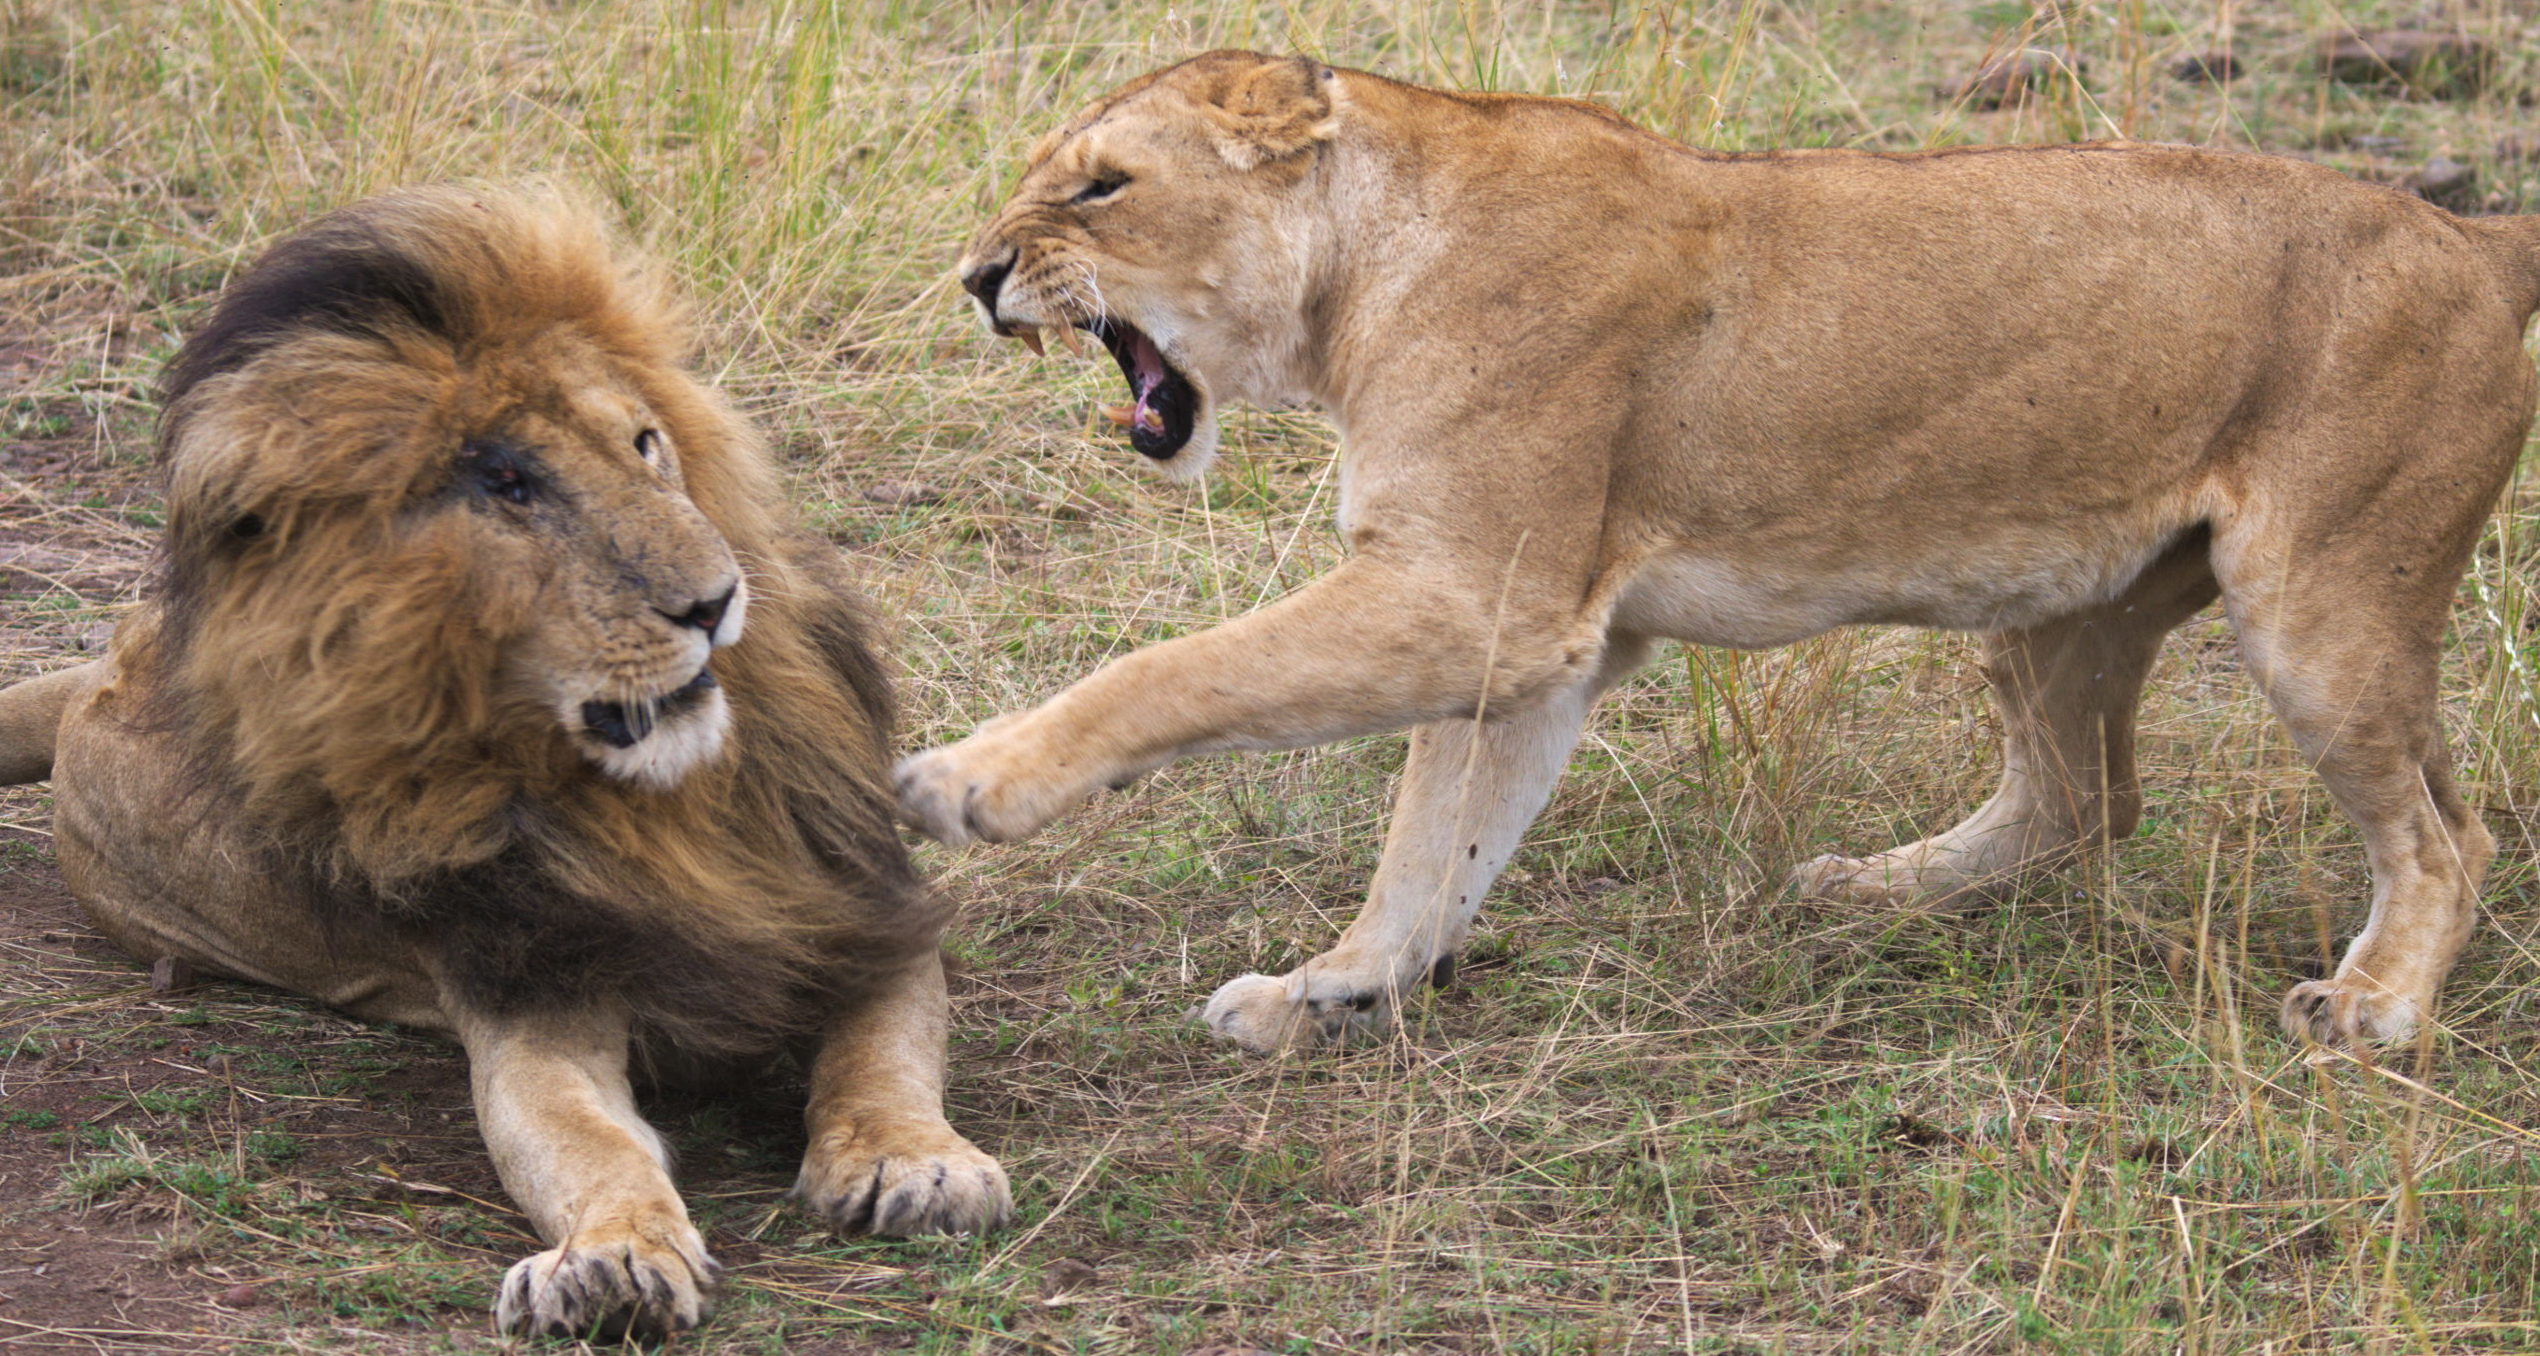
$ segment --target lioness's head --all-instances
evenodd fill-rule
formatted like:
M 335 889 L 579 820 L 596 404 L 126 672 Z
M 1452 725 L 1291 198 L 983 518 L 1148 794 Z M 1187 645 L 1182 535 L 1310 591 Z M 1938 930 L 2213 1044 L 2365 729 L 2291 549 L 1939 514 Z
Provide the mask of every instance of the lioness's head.
M 1334 72 L 1314 62 L 1230 51 L 1210 53 L 1140 79 L 1104 98 L 1036 145 L 1011 200 L 971 242 L 958 271 L 992 332 L 1038 344 L 1040 330 L 1089 330 L 1111 352 L 1129 385 L 1130 403 L 1110 413 L 1127 428 L 1133 448 L 1177 476 L 1201 475 L 1214 454 L 1216 403 L 1230 397 L 1275 402 L 1294 397 L 1308 283 L 1310 226 L 1298 188 L 1310 178 L 1315 149 L 1332 134 Z
M 462 818 L 517 789 L 484 769 L 532 770 L 552 781 L 579 765 L 631 783 L 666 788 L 719 755 L 729 717 L 711 657 L 741 636 L 749 591 L 721 524 L 749 521 L 747 432 L 681 368 L 684 329 L 666 291 L 620 256 L 593 215 L 547 193 L 440 188 L 396 193 L 339 212 L 274 247 L 234 282 L 168 370 L 160 451 L 168 479 L 166 625 L 195 714 L 227 731 L 232 759 L 250 782 L 313 778 L 338 797 L 477 798 L 438 810 Z

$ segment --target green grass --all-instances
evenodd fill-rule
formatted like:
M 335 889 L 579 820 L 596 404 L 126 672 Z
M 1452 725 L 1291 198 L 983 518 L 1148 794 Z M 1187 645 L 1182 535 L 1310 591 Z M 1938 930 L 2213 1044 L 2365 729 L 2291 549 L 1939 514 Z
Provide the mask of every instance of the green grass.
M 1014 1172 L 1021 1218 L 997 1237 L 900 1243 L 829 1239 L 780 1204 L 795 1135 L 782 1094 L 665 1112 L 698 1217 L 734 1268 L 723 1314 L 688 1350 L 1179 1351 L 1217 1341 L 1281 1351 L 2462 1352 L 2540 1348 L 2540 1108 L 2529 1066 L 2535 966 L 2535 494 L 2518 482 L 2464 585 L 2445 696 L 2465 784 L 2503 842 L 2481 931 L 2432 1040 L 2372 1065 L 2309 1066 L 2274 1030 L 2274 1001 L 2358 926 L 2367 878 L 2355 839 L 2246 683 L 2219 622 L 2191 624 L 2170 646 L 2145 711 L 2146 829 L 2107 860 L 1967 911 L 1868 913 L 1783 898 L 1781 872 L 1821 850 L 1877 848 L 1951 822 L 1991 789 L 1997 730 L 1966 638 L 1865 631 L 1762 656 L 1677 650 L 1615 694 L 1488 910 L 1456 989 L 1418 1001 L 1389 1045 L 1279 1064 L 1212 1046 L 1187 1011 L 1235 972 L 1283 969 L 1329 945 L 1373 871 L 1399 739 L 1170 768 L 1026 844 L 924 855 L 965 907 L 952 1114 Z M 117 493 L 146 461 L 151 375 L 224 278 L 283 230 L 358 195 L 417 179 L 554 174 L 591 186 L 680 269 L 698 295 L 704 368 L 763 420 L 810 518 L 845 547 L 896 633 L 911 747 L 1045 696 L 1113 654 L 1250 610 L 1336 562 L 1329 426 L 1297 413 L 1231 414 L 1225 474 L 1195 493 L 1146 479 L 1090 415 L 1117 383 L 1103 364 L 1030 359 L 977 333 L 947 271 L 1033 138 L 1091 96 L 1141 70 L 1219 44 L 1291 48 L 1417 80 L 1586 96 L 1705 145 L 1920 146 L 2119 135 L 2260 148 L 2386 173 L 2441 154 L 2473 165 L 2493 206 L 2540 204 L 2540 162 L 2499 154 L 2540 90 L 2534 20 L 2504 3 L 1781 4 L 872 4 L 42 3 L 0 5 L 0 298 L 6 298 L 0 440 L 89 456 L 64 482 L 0 481 L 12 505 L 140 551 L 156 514 Z M 242 1332 L 324 1347 L 350 1327 L 395 1350 L 471 1344 L 501 1264 L 532 1246 L 501 1204 L 381 1185 L 404 1151 L 234 1123 L 228 1087 L 143 1092 L 66 1144 L 54 1212 L 156 1209 L 199 1227 L 200 1266 L 278 1279 L 279 1302 L 222 1318 Z M 399 1101 L 390 1074 L 450 1054 L 403 1036 L 354 1037 L 245 991 L 215 988 L 154 1011 L 131 978 L 52 958 L 10 980 L 0 1042 L 14 1072 L 75 1049 L 180 1039 L 245 1097 Z M 2424 12 L 2490 41 L 2502 69 L 2475 99 L 2413 100 L 2325 83 L 2307 55 L 2322 34 Z M 2086 61 L 2025 104 L 1988 113 L 1933 91 L 2017 46 L 2075 50 Z M 5 602 L 30 669 L 123 595 L 49 585 Z M 2229 45 L 2247 73 L 2226 88 L 2173 81 L 2173 61 Z

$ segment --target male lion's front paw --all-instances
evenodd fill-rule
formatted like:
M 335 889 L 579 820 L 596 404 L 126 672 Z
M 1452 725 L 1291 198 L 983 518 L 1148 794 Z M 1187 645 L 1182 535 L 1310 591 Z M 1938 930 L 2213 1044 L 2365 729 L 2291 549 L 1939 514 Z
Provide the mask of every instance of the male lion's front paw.
M 508 1336 L 654 1340 L 698 1326 L 710 1313 L 719 1270 L 693 1228 L 682 1223 L 657 1231 L 626 1223 L 578 1234 L 569 1244 L 522 1259 L 508 1270 L 502 1285 L 496 1311 L 497 1329 Z
M 977 840 L 1001 842 L 1022 838 L 1055 818 L 1097 787 L 1100 782 L 1072 775 L 1064 761 L 1052 767 L 1020 726 L 1020 717 L 1011 715 L 989 722 L 960 742 L 920 752 L 901 761 L 895 772 L 895 787 L 903 819 L 929 836 L 951 845 Z
M 2419 1013 L 2417 1005 L 2390 990 L 2356 977 L 2302 982 L 2288 992 L 2282 1008 L 2282 1022 L 2290 1035 L 2333 1049 L 2352 1051 L 2368 1044 L 2399 1041 L 2414 1029 Z
M 1394 1006 L 1384 988 L 1354 985 L 1337 974 L 1316 975 L 1302 969 L 1285 977 L 1246 974 L 1221 986 L 1208 1001 L 1200 1016 L 1215 1035 L 1258 1053 L 1277 1053 L 1380 1037 L 1394 1027 Z
M 1013 1213 L 1008 1177 L 999 1163 L 948 1127 L 941 1124 L 835 1130 L 818 1137 L 806 1156 L 792 1194 L 796 1201 L 839 1231 L 894 1236 L 979 1233 L 1003 1226 Z

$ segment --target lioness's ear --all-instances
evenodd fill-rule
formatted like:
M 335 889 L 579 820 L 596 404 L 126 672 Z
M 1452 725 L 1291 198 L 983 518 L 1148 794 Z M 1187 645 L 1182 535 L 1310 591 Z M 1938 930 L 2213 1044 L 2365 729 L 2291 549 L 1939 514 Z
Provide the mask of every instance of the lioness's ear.
M 1222 83 L 1202 91 L 1203 105 L 1218 123 L 1216 143 L 1222 157 L 1237 170 L 1247 170 L 1303 152 L 1333 135 L 1335 122 L 1329 83 L 1333 77 L 1329 68 L 1305 58 L 1260 58 L 1256 64 L 1229 72 Z

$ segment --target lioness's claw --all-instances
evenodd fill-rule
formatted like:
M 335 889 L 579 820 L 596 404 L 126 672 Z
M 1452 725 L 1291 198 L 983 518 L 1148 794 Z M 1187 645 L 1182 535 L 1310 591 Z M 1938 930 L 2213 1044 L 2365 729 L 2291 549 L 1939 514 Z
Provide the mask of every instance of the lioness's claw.
M 1248 973 L 1218 988 L 1200 1015 L 1213 1034 L 1257 1053 L 1272 1054 L 1335 1045 L 1382 1036 L 1394 1027 L 1394 1006 L 1383 991 L 1317 977 L 1311 981 L 1294 974 L 1282 977 Z
M 634 1228 L 621 1226 L 615 1238 L 590 1238 L 533 1255 L 514 1264 L 505 1275 L 496 1309 L 497 1330 L 509 1336 L 654 1340 L 696 1327 L 710 1314 L 719 1271 L 693 1230 L 681 1225 L 685 1238 L 650 1239 Z
M 2367 1045 L 2401 1040 L 2416 1026 L 2417 1006 L 2399 995 L 2361 981 L 2329 979 L 2309 981 L 2295 986 L 2286 994 L 2280 1018 L 2289 1034 L 2330 1049 L 2351 1051 Z

